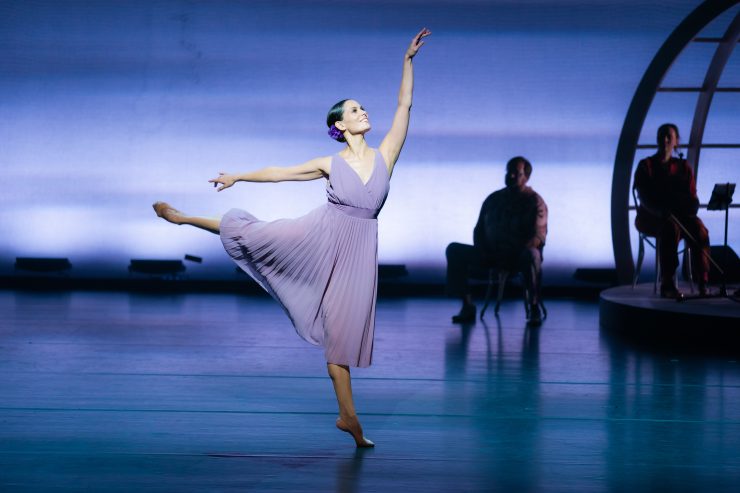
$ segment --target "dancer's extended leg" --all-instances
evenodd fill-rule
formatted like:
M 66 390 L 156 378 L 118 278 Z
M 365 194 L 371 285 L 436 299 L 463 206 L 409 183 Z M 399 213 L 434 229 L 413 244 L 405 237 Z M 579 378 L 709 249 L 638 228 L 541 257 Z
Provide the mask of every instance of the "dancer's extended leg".
M 153 207 L 157 215 L 169 222 L 180 225 L 185 224 L 194 226 L 216 234 L 220 233 L 220 218 L 209 218 L 197 216 L 189 216 L 174 208 L 167 203 L 163 202 L 154 202 Z
M 329 363 L 327 365 L 329 374 L 333 384 L 339 407 L 339 417 L 336 421 L 337 428 L 351 434 L 355 440 L 357 447 L 374 447 L 374 443 L 363 436 L 363 431 L 355 411 L 352 394 L 350 372 L 348 366 Z

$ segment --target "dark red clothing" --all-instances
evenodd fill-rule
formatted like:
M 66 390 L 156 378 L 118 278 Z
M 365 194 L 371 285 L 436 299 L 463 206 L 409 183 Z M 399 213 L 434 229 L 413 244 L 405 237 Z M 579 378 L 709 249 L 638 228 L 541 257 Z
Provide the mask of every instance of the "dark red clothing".
M 640 200 L 635 221 L 636 228 L 642 233 L 659 238 L 662 279 L 664 283 L 671 282 L 678 264 L 677 251 L 679 240 L 686 236 L 670 217 L 672 213 L 697 242 L 690 245 L 692 250 L 692 264 L 694 271 L 694 278 L 701 284 L 707 282 L 709 267 L 708 257 L 704 253 L 709 254 L 709 241 L 708 232 L 702 221 L 696 216 L 699 205 L 693 171 L 686 160 L 673 158 L 664 163 L 660 161 L 660 157 L 656 154 L 639 162 L 634 179 L 634 186 Z
M 660 162 L 659 156 L 655 155 L 640 161 L 635 173 L 634 186 L 638 193 L 641 206 L 638 210 L 638 217 L 651 210 L 659 215 L 667 215 L 671 213 L 680 218 L 696 216 L 699 204 L 696 192 L 696 186 L 693 171 L 686 160 L 674 158 L 665 163 Z

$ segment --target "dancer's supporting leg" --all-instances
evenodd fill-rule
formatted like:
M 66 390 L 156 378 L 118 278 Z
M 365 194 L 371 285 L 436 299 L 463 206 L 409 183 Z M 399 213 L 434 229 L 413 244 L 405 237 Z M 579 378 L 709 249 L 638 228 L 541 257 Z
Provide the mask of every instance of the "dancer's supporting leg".
M 221 218 L 209 218 L 197 216 L 188 216 L 164 202 L 154 202 L 153 207 L 157 215 L 169 222 L 180 225 L 185 224 L 191 225 L 219 235 Z
M 356 441 L 357 447 L 373 447 L 374 443 L 363 436 L 363 432 L 355 411 L 352 394 L 350 372 L 349 367 L 345 365 L 338 365 L 327 362 L 327 368 L 333 384 L 339 407 L 339 417 L 336 421 L 336 426 L 341 430 L 350 433 Z

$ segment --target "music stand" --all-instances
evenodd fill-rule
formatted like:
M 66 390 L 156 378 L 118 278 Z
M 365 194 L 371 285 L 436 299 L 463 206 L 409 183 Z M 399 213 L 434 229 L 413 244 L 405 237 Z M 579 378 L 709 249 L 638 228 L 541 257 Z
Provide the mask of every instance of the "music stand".
M 728 225 L 729 207 L 732 202 L 732 197 L 736 187 L 736 183 L 719 183 L 714 186 L 710 200 L 706 210 L 725 210 L 724 241 L 724 265 L 726 270 L 728 263 L 728 247 L 727 243 L 728 231 Z M 726 276 L 723 269 L 721 275 L 722 283 L 721 281 L 720 296 L 727 297 Z

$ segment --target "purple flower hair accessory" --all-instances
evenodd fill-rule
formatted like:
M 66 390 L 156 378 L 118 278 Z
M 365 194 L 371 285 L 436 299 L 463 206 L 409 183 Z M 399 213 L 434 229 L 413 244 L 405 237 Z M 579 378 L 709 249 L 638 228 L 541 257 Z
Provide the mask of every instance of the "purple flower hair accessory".
M 328 135 L 333 139 L 341 142 L 343 139 L 343 132 L 338 129 L 335 125 L 331 125 L 328 131 Z

